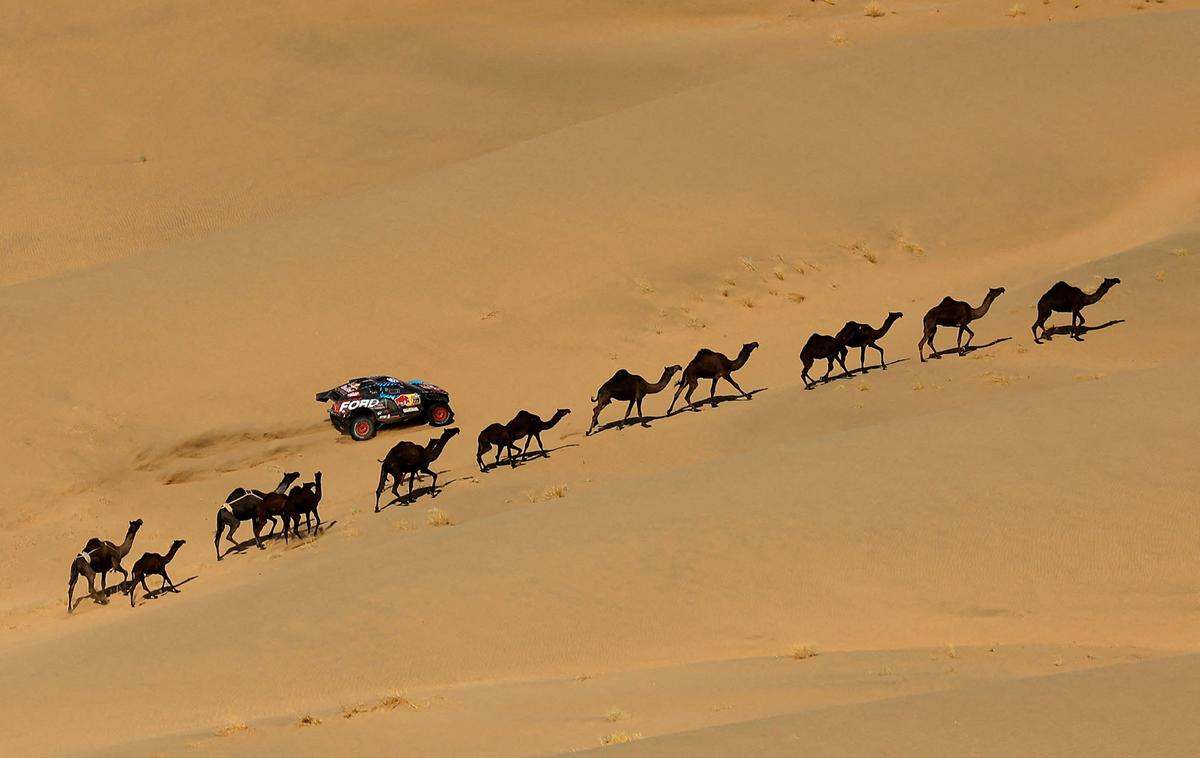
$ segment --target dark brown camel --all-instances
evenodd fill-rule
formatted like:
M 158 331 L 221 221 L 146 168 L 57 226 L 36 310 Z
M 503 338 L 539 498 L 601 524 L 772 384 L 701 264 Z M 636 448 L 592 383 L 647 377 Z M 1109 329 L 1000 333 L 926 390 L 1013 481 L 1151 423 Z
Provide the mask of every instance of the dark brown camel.
M 290 521 L 294 527 L 294 535 L 299 539 L 299 530 L 300 516 L 304 515 L 306 522 L 306 531 L 312 532 L 312 517 L 315 516 L 317 529 L 321 528 L 321 521 L 318 510 L 322 495 L 322 474 L 319 470 L 314 477 L 315 481 L 306 483 L 291 490 L 285 503 L 283 513 L 283 526 L 286 544 Z
M 1096 303 L 1114 286 L 1121 283 L 1119 278 L 1105 278 L 1093 294 L 1086 294 L 1080 289 L 1061 281 L 1053 285 L 1037 302 L 1037 319 L 1032 328 L 1036 343 L 1040 344 L 1042 336 L 1048 338 L 1044 324 L 1053 312 L 1072 313 L 1071 338 L 1082 342 L 1077 330 L 1085 324 L 1081 311 L 1083 307 Z M 1038 334 L 1038 328 L 1042 329 L 1042 335 Z
M 439 437 L 433 438 L 423 447 L 407 441 L 403 441 L 394 446 L 381 462 L 381 472 L 376 495 L 375 512 L 379 513 L 379 499 L 389 476 L 393 478 L 392 493 L 399 500 L 398 488 L 405 474 L 409 475 L 409 489 L 406 497 L 411 503 L 413 486 L 418 473 L 429 474 L 432 478 L 431 497 L 437 497 L 437 473 L 430 469 L 431 464 L 439 457 L 449 440 L 460 432 L 460 428 L 452 427 L 444 430 Z
M 214 542 L 218 561 L 222 559 L 218 541 L 227 527 L 226 539 L 235 546 L 239 543 L 232 537 L 241 522 L 251 520 L 255 517 L 257 506 L 269 494 L 258 490 L 237 488 L 231 492 L 217 512 Z M 272 494 L 282 495 L 287 492 L 289 486 L 301 476 L 298 472 L 287 472 Z M 271 517 L 271 533 L 275 530 L 275 519 Z
M 826 373 L 821 377 L 820 382 L 827 382 L 835 361 L 839 363 L 845 376 L 849 375 L 845 362 L 847 352 L 846 343 L 839 337 L 813 333 L 809 338 L 800 352 L 800 359 L 803 365 L 802 376 L 806 389 L 813 389 L 818 382 L 813 381 L 809 375 L 809 371 L 815 360 L 824 359 L 828 360 L 828 367 Z
M 871 347 L 880 353 L 881 368 L 886 369 L 885 357 L 883 348 L 877 344 L 878 340 L 887 334 L 894 322 L 904 315 L 900 312 L 890 312 L 880 328 L 876 330 L 867 324 L 850 321 L 835 336 L 849 348 L 860 348 L 860 369 L 865 372 L 865 351 L 867 347 Z
M 482 457 L 494 446 L 496 450 L 496 457 L 493 466 L 499 466 L 502 453 L 507 450 L 509 454 L 509 463 L 515 469 L 517 449 L 513 443 L 514 441 L 505 424 L 497 422 L 489 425 L 479 433 L 477 440 L 477 462 L 481 472 L 486 474 L 489 470 Z
M 117 571 L 123 575 L 123 585 L 128 579 L 128 573 L 121 567 L 121 561 L 129 552 L 136 534 L 143 524 L 141 518 L 129 522 L 127 533 L 123 542 L 119 545 L 94 537 L 88 540 L 83 549 L 71 563 L 68 593 L 68 611 L 72 613 L 73 590 L 79 576 L 83 574 L 87 579 L 90 593 L 95 601 L 105 605 L 107 601 L 106 575 L 108 571 Z M 95 591 L 94 580 L 98 573 L 101 578 L 102 588 L 99 594 Z
M 597 424 L 600 412 L 613 400 L 628 402 L 627 410 L 618 428 L 624 428 L 628 417 L 636 404 L 639 418 L 643 418 L 642 399 L 647 395 L 660 392 L 669 384 L 671 377 L 683 368 L 678 365 L 664 367 L 660 380 L 652 384 L 640 375 L 635 375 L 622 368 L 601 386 L 592 400 L 595 404 L 591 424 L 586 434 L 591 435 Z
M 166 565 L 173 559 L 179 548 L 185 544 L 185 540 L 180 539 L 173 542 L 168 552 L 165 556 L 155 553 L 145 552 L 133 565 L 129 592 L 131 607 L 135 607 L 135 587 L 140 582 L 148 597 L 153 594 L 147 585 L 144 579 L 150 575 L 161 575 L 163 582 L 158 593 L 169 591 L 175 593 L 179 592 L 166 572 Z
M 536 439 L 542 456 L 549 457 L 549 453 L 545 450 L 540 436 L 541 432 L 552 428 L 571 412 L 569 409 L 561 408 L 556 410 L 552 417 L 547 421 L 543 421 L 539 416 L 525 410 L 520 410 L 506 426 L 510 436 L 514 442 L 524 437 L 525 442 L 521 454 L 524 457 L 532 440 Z
M 671 416 L 676 402 L 686 386 L 685 409 L 698 410 L 691 402 L 691 397 L 700 379 L 711 379 L 710 402 L 715 398 L 717 381 L 723 378 L 748 400 L 750 396 L 733 379 L 731 374 L 742 367 L 747 361 L 751 353 L 760 345 L 756 342 L 751 342 L 743 345 L 736 359 L 732 360 L 725 355 L 708 349 L 700 349 L 684 370 L 667 414 Z
M 966 302 L 954 300 L 947 296 L 936 306 L 928 311 L 923 320 L 923 336 L 918 345 L 919 354 L 922 362 L 926 360 L 922 350 L 927 342 L 932 350 L 931 358 L 941 358 L 933 344 L 933 338 L 939 326 L 958 327 L 957 345 L 958 355 L 965 355 L 974 333 L 967 324 L 986 315 L 993 301 L 1005 292 L 1005 287 L 990 288 L 980 307 L 973 308 Z M 961 343 L 964 331 L 969 335 L 966 344 Z

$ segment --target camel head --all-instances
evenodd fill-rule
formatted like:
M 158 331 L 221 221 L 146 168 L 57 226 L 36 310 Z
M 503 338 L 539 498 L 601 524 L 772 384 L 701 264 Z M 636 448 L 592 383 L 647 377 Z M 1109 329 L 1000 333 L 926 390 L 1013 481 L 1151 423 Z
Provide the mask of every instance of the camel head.
M 172 545 L 172 549 L 177 549 L 185 544 L 186 544 L 186 540 L 182 539 L 178 539 L 173 541 Z
M 889 312 L 888 319 L 893 321 L 902 318 L 904 314 L 901 312 Z
M 141 528 L 143 524 L 143 520 L 139 518 L 129 522 L 129 532 L 137 532 Z
M 555 415 L 564 416 L 570 414 L 572 410 L 565 408 L 560 408 L 556 410 Z
M 441 438 L 443 441 L 447 441 L 456 435 L 460 433 L 460 429 L 456 427 L 446 428 L 442 433 Z
M 682 370 L 682 366 L 678 364 L 664 367 L 664 372 L 670 376 Z
M 1005 287 L 999 287 L 997 288 L 990 288 L 988 294 L 988 298 L 994 299 L 1005 293 Z
M 1121 283 L 1121 280 L 1118 278 L 1105 278 L 1102 282 L 1101 287 L 1106 289 Z
M 300 472 L 288 472 L 283 476 L 289 483 L 294 481 L 300 478 Z
M 760 346 L 756 340 L 755 342 L 746 343 L 742 347 L 743 352 L 749 353 Z

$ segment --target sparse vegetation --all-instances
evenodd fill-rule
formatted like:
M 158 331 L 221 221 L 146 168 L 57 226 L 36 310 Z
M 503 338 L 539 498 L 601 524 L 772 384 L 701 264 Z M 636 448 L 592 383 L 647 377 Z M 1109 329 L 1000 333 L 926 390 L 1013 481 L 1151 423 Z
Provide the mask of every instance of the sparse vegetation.
M 829 37 L 829 42 L 833 45 L 839 47 L 847 45 L 849 41 L 847 35 L 841 30 L 839 29 L 832 32 Z
M 881 3 L 874 1 L 867 3 L 864 8 L 864 15 L 873 18 L 878 18 L 886 16 L 888 12 L 886 8 Z
M 788 299 L 794 303 L 799 304 L 805 302 L 806 296 L 800 293 L 794 292 L 788 292 Z
M 866 261 L 873 264 L 878 263 L 878 257 L 869 247 L 865 241 L 858 240 L 853 242 L 840 245 L 846 251 L 851 254 L 861 258 Z
M 1163 270 L 1158 270 L 1154 275 L 1154 279 L 1158 282 L 1164 282 L 1166 278 L 1166 272 Z
M 219 737 L 226 737 L 241 732 L 247 731 L 249 727 L 245 722 L 232 718 L 229 722 L 215 730 L 214 734 Z
M 601 744 L 605 746 L 617 744 L 624 744 L 642 739 L 643 737 L 641 733 L 616 732 L 611 734 L 605 735 L 601 738 Z
M 952 659 L 957 659 L 958 657 L 956 646 L 952 644 L 946 644 L 944 647 L 945 654 L 947 658 Z
M 644 278 L 635 278 L 633 281 L 639 291 L 644 294 L 652 294 L 656 292 L 654 285 L 648 280 Z
M 805 660 L 817 656 L 818 652 L 814 646 L 810 644 L 801 644 L 793 646 L 790 652 L 790 657 L 796 660 Z
M 623 710 L 614 706 L 607 711 L 604 717 L 607 722 L 615 722 L 627 719 L 629 718 L 628 714 Z
M 1013 19 L 1026 15 L 1026 9 L 1022 4 L 1018 3 L 1013 5 L 1006 11 L 1006 15 Z
M 751 296 L 747 296 L 740 298 L 737 302 L 741 305 L 746 308 L 751 309 L 755 307 L 755 299 Z
M 524 494 L 529 503 L 534 503 L 556 499 L 560 499 L 566 496 L 568 488 L 566 484 L 560 484 L 547 487 L 539 493 L 535 492 L 528 492 Z
M 427 511 L 427 521 L 430 526 L 437 527 L 452 526 L 454 523 L 448 514 L 439 508 L 432 508 Z
M 773 275 L 777 280 L 784 281 L 786 270 L 780 266 L 773 269 Z
M 311 714 L 307 714 L 302 716 L 298 719 L 297 726 L 309 726 L 321 724 L 321 720 Z
M 481 315 L 481 320 L 486 321 L 493 320 L 499 316 L 498 311 L 494 310 L 490 310 Z
M 407 707 L 413 710 L 420 710 L 420 706 L 409 698 L 405 692 L 393 691 L 382 698 L 373 710 L 395 710 L 401 707 Z
M 739 261 L 745 269 L 751 272 L 757 271 L 757 267 L 752 258 L 748 257 L 740 257 Z

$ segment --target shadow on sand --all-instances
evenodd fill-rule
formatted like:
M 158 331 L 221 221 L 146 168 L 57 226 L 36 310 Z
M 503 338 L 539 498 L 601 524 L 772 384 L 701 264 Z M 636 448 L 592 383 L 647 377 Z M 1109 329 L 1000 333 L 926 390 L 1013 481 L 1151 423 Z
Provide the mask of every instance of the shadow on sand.
M 166 588 L 165 583 L 157 589 L 152 589 L 147 593 L 136 599 L 140 601 L 153 600 L 164 594 L 170 594 L 170 590 Z M 198 575 L 194 575 L 183 580 L 174 583 L 174 586 L 177 588 L 190 582 L 198 578 Z
M 565 449 L 579 446 L 579 443 L 569 443 L 549 448 L 543 452 L 540 450 L 532 450 L 516 455 L 516 465 L 512 466 L 507 458 L 503 459 L 499 462 L 486 463 L 482 473 L 487 473 L 497 468 L 517 468 L 525 465 L 539 458 L 548 458 L 550 453 L 556 452 Z
M 1049 342 L 1056 335 L 1070 335 L 1072 331 L 1071 325 L 1062 325 L 1047 328 L 1043 333 L 1040 338 Z M 1078 328 L 1078 334 L 1083 335 L 1093 331 L 1099 331 L 1125 322 L 1125 319 L 1116 319 L 1094 326 L 1089 326 L 1085 325 Z M 1077 340 L 1082 342 L 1082 336 Z
M 874 370 L 887 370 L 878 365 L 869 365 L 858 369 L 852 369 L 847 373 L 840 373 L 832 374 L 827 378 L 816 379 L 814 384 L 806 386 L 805 389 L 810 391 L 816 388 L 817 385 L 831 383 L 835 381 L 851 379 L 860 375 L 865 375 Z M 887 363 L 891 366 L 912 360 L 907 358 L 900 358 Z M 835 364 L 835 372 L 838 367 Z
M 964 349 L 961 355 L 966 355 L 976 351 L 985 349 L 1007 341 L 1012 340 L 1012 337 L 1001 337 L 990 342 L 978 345 L 973 345 Z M 940 359 L 943 355 L 956 354 L 960 351 L 956 348 L 949 348 L 944 350 L 936 351 L 929 356 L 929 359 Z
M 437 490 L 433 490 L 432 481 L 429 485 L 421 486 L 415 486 L 411 493 L 406 493 L 380 504 L 380 512 L 392 506 L 399 506 L 406 507 L 411 505 L 423 495 L 428 495 L 432 498 L 436 498 L 447 487 L 456 482 L 463 481 L 469 477 L 459 477 L 443 481 L 440 478 L 446 471 L 438 471 L 439 480 Z
M 667 414 L 667 417 L 688 411 L 698 412 L 701 406 L 706 404 L 714 407 L 727 402 L 742 400 L 749 400 L 755 395 L 767 390 L 769 388 L 763 387 L 748 391 L 745 396 L 741 395 L 718 395 L 707 399 L 695 400 L 690 404 L 681 407 L 672 413 Z

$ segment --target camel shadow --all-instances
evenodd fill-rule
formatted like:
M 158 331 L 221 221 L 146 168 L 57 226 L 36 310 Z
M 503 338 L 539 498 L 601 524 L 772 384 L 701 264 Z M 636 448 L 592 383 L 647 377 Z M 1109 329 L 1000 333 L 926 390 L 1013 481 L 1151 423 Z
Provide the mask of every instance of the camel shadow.
M 878 369 L 882 371 L 887 370 L 878 365 L 866 366 L 859 369 L 852 369 L 845 373 L 832 374 L 827 378 L 817 379 L 814 384 L 805 387 L 806 391 L 811 391 L 821 384 L 827 384 L 836 381 L 851 379 L 860 375 L 867 375 L 870 371 Z M 889 366 L 909 361 L 912 359 L 900 358 L 889 362 Z
M 670 416 L 689 411 L 699 412 L 701 405 L 708 405 L 714 407 L 727 402 L 750 399 L 755 395 L 767 390 L 769 388 L 761 387 L 747 392 L 745 396 L 741 395 L 718 395 L 711 398 L 693 401 L 690 405 L 686 405 L 673 412 L 666 415 Z
M 566 448 L 579 447 L 579 443 L 569 443 L 549 448 L 544 452 L 540 450 L 531 450 L 517 455 L 515 459 L 517 465 L 513 466 L 506 460 L 499 463 L 485 463 L 484 470 L 482 473 L 488 473 L 494 469 L 507 467 L 512 468 L 517 468 L 525 465 L 539 458 L 548 458 L 549 454 Z
M 1080 326 L 1077 331 L 1081 336 L 1093 331 L 1103 330 L 1125 322 L 1125 319 L 1117 319 L 1093 326 Z M 1072 330 L 1071 325 L 1063 325 L 1047 328 L 1041 336 L 1041 339 L 1048 341 L 1055 335 L 1070 335 Z
M 444 481 L 440 481 L 436 492 L 433 491 L 432 483 L 428 485 L 414 487 L 411 494 L 407 492 L 399 497 L 395 497 L 386 503 L 380 505 L 380 512 L 392 506 L 400 506 L 407 507 L 413 504 L 423 495 L 428 495 L 432 498 L 436 498 L 447 487 L 456 482 L 465 480 L 468 477 L 460 477 Z M 439 471 L 438 473 L 440 477 L 444 472 Z
M 1007 341 L 1011 341 L 1013 337 L 1003 337 L 995 339 L 990 342 L 978 345 L 972 345 L 968 347 L 963 351 L 963 356 L 976 351 L 985 349 Z M 958 354 L 958 348 L 949 348 L 944 350 L 933 352 L 928 359 L 936 359 L 948 354 Z
M 315 525 L 310 529 L 304 526 L 302 533 L 299 537 L 293 536 L 291 539 L 303 541 L 311 539 L 316 539 L 321 537 L 339 522 L 336 520 L 323 520 L 319 527 Z
M 151 590 L 137 599 L 142 600 L 151 600 L 156 599 L 162 595 L 167 594 L 171 594 L 170 589 L 162 587 Z M 177 588 L 190 582 L 198 578 L 198 575 L 194 575 L 183 580 L 174 583 L 174 586 Z
M 625 426 L 638 426 L 646 428 L 650 428 L 652 422 L 666 418 L 666 414 L 661 415 L 647 415 L 639 417 L 633 417 L 623 420 L 616 420 L 605 424 L 599 425 L 587 436 L 594 436 L 603 431 L 611 429 L 619 429 Z

